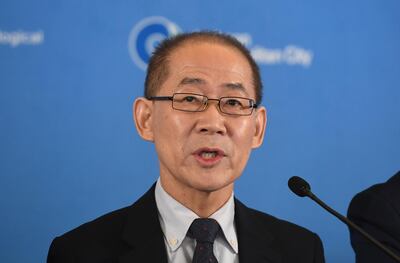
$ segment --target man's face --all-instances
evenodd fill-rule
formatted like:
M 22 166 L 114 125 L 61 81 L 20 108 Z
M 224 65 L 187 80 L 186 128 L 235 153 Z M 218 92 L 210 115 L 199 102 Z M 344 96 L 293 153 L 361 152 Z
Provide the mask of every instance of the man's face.
M 146 136 L 141 135 L 146 139 L 154 141 L 160 164 L 160 175 L 163 185 L 169 193 L 173 195 L 175 191 L 185 192 L 189 191 L 212 192 L 224 189 L 233 189 L 233 183 L 241 174 L 247 162 L 252 148 L 258 147 L 262 143 L 266 119 L 266 113 L 263 107 L 255 111 L 249 116 L 231 116 L 219 112 L 217 102 L 210 101 L 207 109 L 202 112 L 186 112 L 174 110 L 171 105 L 171 101 L 146 102 L 149 107 L 149 131 Z M 168 66 L 169 75 L 155 96 L 171 96 L 175 93 L 194 93 L 204 95 L 210 98 L 219 98 L 224 96 L 241 97 L 255 99 L 255 91 L 252 80 L 252 73 L 248 62 L 239 52 L 230 47 L 213 43 L 187 43 L 180 47 L 171 54 Z

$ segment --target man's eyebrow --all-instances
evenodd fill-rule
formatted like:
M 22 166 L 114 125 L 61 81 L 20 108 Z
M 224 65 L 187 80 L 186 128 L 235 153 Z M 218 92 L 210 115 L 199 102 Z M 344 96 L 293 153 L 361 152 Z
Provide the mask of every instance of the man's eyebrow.
M 242 83 L 224 83 L 222 86 L 226 87 L 233 90 L 237 90 L 246 91 Z
M 179 86 L 183 85 L 194 84 L 205 84 L 206 82 L 205 80 L 198 78 L 194 78 L 186 77 L 184 78 L 180 81 Z

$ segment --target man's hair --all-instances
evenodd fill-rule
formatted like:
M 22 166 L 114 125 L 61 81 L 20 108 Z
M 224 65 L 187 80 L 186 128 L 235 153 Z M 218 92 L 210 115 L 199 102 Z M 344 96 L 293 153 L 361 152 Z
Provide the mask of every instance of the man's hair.
M 169 72 L 169 66 L 168 64 L 170 57 L 174 51 L 185 44 L 190 42 L 197 43 L 214 43 L 221 44 L 239 51 L 247 60 L 251 68 L 253 81 L 253 85 L 255 89 L 256 99 L 256 103 L 261 103 L 262 97 L 262 82 L 258 66 L 251 55 L 248 49 L 240 42 L 235 38 L 227 34 L 214 31 L 197 31 L 199 32 L 182 33 L 166 39 L 161 42 L 156 48 L 153 53 L 148 64 L 146 79 L 145 84 L 144 96 L 148 98 L 155 95 L 168 76 Z

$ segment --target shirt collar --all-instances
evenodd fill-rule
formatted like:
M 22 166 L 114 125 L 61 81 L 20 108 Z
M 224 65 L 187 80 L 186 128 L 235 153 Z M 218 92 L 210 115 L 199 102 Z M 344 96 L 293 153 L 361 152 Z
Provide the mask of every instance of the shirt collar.
M 199 218 L 199 216 L 189 209 L 187 208 L 177 201 L 164 190 L 161 185 L 160 179 L 158 179 L 156 184 L 155 195 L 156 202 L 159 213 L 160 223 L 167 242 L 171 250 L 174 251 L 179 248 L 183 241 L 190 226 L 194 219 Z M 222 230 L 226 240 L 235 253 L 238 253 L 238 247 L 237 236 L 234 224 L 234 203 L 233 192 L 231 196 L 228 200 L 222 207 L 209 217 L 216 220 L 219 224 Z

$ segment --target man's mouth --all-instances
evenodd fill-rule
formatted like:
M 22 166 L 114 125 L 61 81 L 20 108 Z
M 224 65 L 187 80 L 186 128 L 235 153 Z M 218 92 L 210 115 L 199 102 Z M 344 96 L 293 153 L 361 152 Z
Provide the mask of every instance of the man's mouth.
M 216 148 L 201 148 L 197 150 L 196 150 L 193 155 L 199 163 L 203 166 L 212 166 L 218 163 L 225 155 L 224 151 L 220 149 Z
M 215 158 L 213 157 L 217 156 L 217 152 L 211 151 L 213 152 L 204 151 L 202 152 L 201 152 L 200 156 L 203 158 L 208 159 Z

